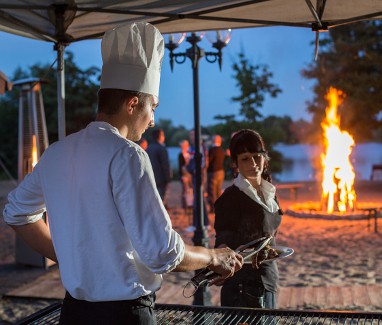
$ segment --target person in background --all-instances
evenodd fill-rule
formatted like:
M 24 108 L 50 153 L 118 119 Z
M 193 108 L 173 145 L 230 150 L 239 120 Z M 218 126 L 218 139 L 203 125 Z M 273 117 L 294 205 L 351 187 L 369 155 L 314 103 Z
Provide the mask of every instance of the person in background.
M 195 148 L 195 132 L 193 128 L 189 133 L 190 141 L 190 146 L 189 151 L 190 157 L 190 161 L 186 168 L 188 172 L 192 175 L 193 191 L 194 195 L 193 218 L 193 225 L 186 228 L 186 232 L 191 232 L 195 231 L 200 221 L 197 216 L 196 209 L 197 211 L 196 202 L 196 197 L 197 193 L 196 188 L 196 177 Z M 202 140 L 200 142 L 201 164 L 201 184 L 204 192 L 206 180 L 206 172 L 208 161 L 208 152 Z M 203 222 L 205 227 L 210 228 L 209 224 L 208 215 L 206 207 L 205 197 L 203 196 L 202 204 L 203 212 Z
M 220 135 L 215 134 L 212 139 L 213 140 L 212 147 L 209 149 L 208 156 L 207 181 L 208 197 L 210 212 L 214 213 L 214 204 L 216 200 L 221 194 L 223 184 L 225 175 L 224 168 L 224 163 L 226 154 L 225 150 L 221 147 L 222 139 Z
M 147 150 L 146 150 L 151 162 L 154 174 L 157 189 L 165 205 L 166 202 L 166 193 L 168 185 L 171 180 L 171 168 L 169 160 L 168 152 L 165 146 L 165 135 L 163 129 L 156 129 L 152 131 L 152 136 L 153 142 L 149 144 Z
M 187 166 L 190 161 L 190 156 L 189 149 L 190 145 L 188 140 L 182 140 L 179 144 L 181 151 L 178 156 L 179 177 L 181 182 L 182 188 L 182 208 L 185 209 L 192 205 L 193 201 L 193 193 L 192 176 L 187 170 Z
M 148 23 L 138 22 L 121 26 L 105 33 L 101 44 L 103 62 L 96 120 L 83 129 L 49 146 L 31 173 L 26 176 L 16 189 L 9 193 L 8 200 L 3 212 L 5 222 L 15 230 L 19 237 L 39 253 L 58 263 L 62 282 L 66 292 L 61 309 L 60 324 L 109 324 L 156 324 L 154 309 L 155 293 L 162 286 L 162 274 L 174 271 L 191 271 L 207 267 L 224 278 L 231 276 L 242 266 L 243 258 L 230 249 L 211 249 L 187 245 L 172 227 L 171 221 L 157 190 L 151 164 L 147 153 L 136 143 L 148 127 L 154 126 L 154 114 L 159 102 L 158 96 L 161 66 L 164 50 L 164 40 L 158 29 Z M 49 228 L 42 218 L 46 211 L 49 216 Z
M 233 135 L 229 145 L 232 162 L 239 172 L 232 186 L 228 187 L 215 203 L 215 220 L 216 242 L 215 247 L 230 247 L 235 249 L 244 244 L 253 240 L 269 235 L 275 236 L 280 225 L 282 212 L 279 207 L 276 196 L 276 187 L 272 185 L 268 167 L 269 158 L 262 137 L 255 130 L 243 129 Z M 250 264 L 245 264 L 241 270 L 231 279 L 224 281 L 221 291 L 221 306 L 260 308 L 276 308 L 276 294 L 278 278 L 278 269 L 275 261 L 261 263 L 257 269 Z M 269 245 L 275 245 L 274 237 Z
M 147 150 L 148 146 L 148 141 L 144 138 L 142 137 L 138 142 L 137 140 L 137 144 L 141 146 L 140 147 L 144 150 Z

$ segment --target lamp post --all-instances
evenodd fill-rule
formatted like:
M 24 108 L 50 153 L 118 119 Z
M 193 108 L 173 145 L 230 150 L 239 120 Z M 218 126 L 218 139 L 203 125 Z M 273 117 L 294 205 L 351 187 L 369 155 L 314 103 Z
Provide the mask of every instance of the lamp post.
M 187 38 L 185 32 L 176 39 L 176 35 L 170 34 L 167 42 L 165 46 L 170 52 L 170 66 L 172 72 L 174 67 L 174 62 L 181 64 L 185 62 L 186 58 L 190 59 L 192 64 L 193 78 L 194 108 L 195 157 L 195 176 L 194 213 L 196 228 L 194 234 L 193 241 L 195 246 L 200 246 L 209 247 L 209 241 L 206 228 L 204 226 L 204 214 L 203 203 L 204 197 L 202 185 L 202 156 L 200 148 L 201 136 L 199 98 L 199 60 L 204 56 L 209 63 L 218 62 L 220 70 L 222 66 L 222 50 L 228 43 L 232 32 L 230 31 L 216 31 L 216 39 L 214 40 L 209 37 L 213 47 L 218 51 L 212 52 L 206 52 L 197 45 L 203 38 L 204 34 L 198 34 L 193 31 Z M 211 295 L 207 287 L 202 288 L 195 293 L 193 305 L 211 305 Z M 174 51 L 185 38 L 187 42 L 191 45 L 185 52 L 179 53 L 174 53 Z

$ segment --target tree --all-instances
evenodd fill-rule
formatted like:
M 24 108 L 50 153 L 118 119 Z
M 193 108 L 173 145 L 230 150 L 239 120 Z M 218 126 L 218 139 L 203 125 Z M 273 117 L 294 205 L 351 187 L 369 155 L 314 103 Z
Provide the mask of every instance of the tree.
M 240 111 L 240 116 L 241 114 L 248 123 L 256 123 L 262 116 L 259 110 L 263 105 L 266 95 L 270 95 L 272 97 L 277 97 L 281 90 L 278 86 L 270 82 L 270 80 L 273 76 L 266 65 L 252 65 L 244 55 L 244 53 L 239 53 L 239 62 L 235 62 L 232 67 L 234 71 L 234 77 L 237 81 L 237 85 L 240 90 L 240 96 L 232 97 L 232 101 L 239 102 L 241 106 Z
M 81 70 L 74 62 L 74 58 L 72 52 L 67 52 L 65 60 L 65 74 L 66 72 L 65 86 L 67 95 L 66 104 L 66 120 L 67 122 L 66 131 L 68 135 L 79 130 L 87 126 L 90 122 L 94 120 L 97 110 L 97 94 L 99 89 L 100 73 L 100 69 L 97 67 L 91 67 L 85 70 Z
M 228 149 L 231 137 L 233 133 L 241 129 L 254 129 L 260 133 L 263 138 L 272 161 L 270 165 L 271 169 L 271 173 L 280 172 L 282 169 L 282 157 L 281 153 L 273 149 L 273 146 L 278 143 L 286 141 L 287 130 L 291 129 L 292 122 L 289 117 L 279 118 L 281 117 L 271 116 L 259 122 L 254 127 L 254 123 L 250 123 L 246 121 L 236 121 L 230 118 L 232 117 L 227 115 L 224 119 L 222 116 L 218 118 L 227 122 L 223 123 L 219 123 L 211 126 L 209 128 L 211 134 L 218 134 L 222 136 L 223 140 L 222 146 Z M 290 137 L 294 137 L 291 133 Z
M 99 69 L 94 67 L 84 70 L 79 69 L 74 62 L 74 58 L 72 52 L 66 52 L 65 62 L 66 112 L 66 133 L 70 134 L 84 128 L 95 116 L 97 104 L 97 93 L 98 89 Z M 15 178 L 17 174 L 18 108 L 18 90 L 15 86 L 13 90 L 0 98 L 0 138 L 8 141 L 0 141 L 0 158 Z M 57 93 L 56 72 L 47 64 L 35 64 L 27 70 L 17 68 L 11 80 L 17 80 L 32 77 L 40 78 L 45 81 L 42 85 L 42 90 L 47 126 L 49 142 L 51 143 L 57 140 L 58 136 L 57 107 Z
M 234 119 L 234 115 L 226 115 L 224 116 L 221 115 L 214 117 L 216 119 L 222 122 L 216 124 L 209 127 L 209 133 L 214 134 L 218 134 L 222 136 L 222 145 L 224 148 L 228 148 L 231 137 L 232 136 L 234 132 L 238 131 L 239 129 L 248 128 L 250 127 L 249 123 L 248 123 L 244 121 L 238 121 Z
M 302 119 L 300 119 L 296 121 L 292 121 L 292 122 L 289 127 L 290 131 L 293 136 L 293 142 L 289 142 L 292 143 L 309 143 L 313 144 L 318 142 L 310 138 L 310 135 L 314 132 L 310 131 L 312 130 L 312 123 L 306 121 Z
M 165 140 L 166 146 L 171 146 L 175 147 L 179 146 L 179 142 L 184 139 L 189 139 L 189 131 L 184 126 L 180 126 L 176 127 L 173 125 L 171 120 L 165 119 L 159 119 L 159 121 L 155 123 L 154 129 L 150 129 L 145 132 L 142 136 L 147 139 L 150 144 L 154 141 L 151 136 L 152 132 L 156 129 L 163 129 L 165 136 Z
M 3 163 L 7 170 L 16 178 L 17 172 L 17 163 L 18 155 L 17 151 L 18 131 L 17 125 L 18 121 L 18 108 L 13 106 L 13 101 L 6 95 L 0 98 L 0 124 L 1 122 L 0 131 L 0 159 Z M 0 168 L 0 178 L 4 177 L 2 168 Z
M 274 74 L 269 71 L 267 66 L 262 64 L 252 65 L 242 52 L 240 53 L 238 59 L 232 66 L 234 73 L 233 77 L 236 79 L 236 84 L 240 91 L 240 95 L 232 97 L 232 101 L 240 103 L 240 107 L 239 114 L 244 118 L 240 121 L 235 120 L 233 115 L 215 116 L 215 119 L 225 122 L 212 126 L 212 133 L 222 135 L 224 140 L 222 145 L 227 147 L 233 133 L 240 129 L 248 128 L 257 130 L 262 136 L 268 148 L 273 161 L 272 168 L 274 173 L 281 170 L 281 154 L 273 150 L 272 147 L 275 143 L 282 141 L 285 137 L 285 132 L 290 129 L 288 127 L 283 131 L 275 121 L 281 122 L 282 118 L 273 117 L 273 123 L 270 118 L 263 120 L 263 116 L 259 110 L 263 105 L 267 95 L 275 98 L 282 90 L 270 81 Z
M 95 67 L 91 67 L 85 70 L 81 70 L 75 63 L 73 54 L 67 50 L 65 60 L 65 88 L 66 134 L 68 135 L 83 128 L 94 119 L 97 107 L 97 94 L 99 87 L 99 68 Z M 50 143 L 58 140 L 57 108 L 57 89 L 56 72 L 47 65 L 33 65 L 30 69 L 30 75 L 35 77 L 48 79 L 48 83 L 43 85 L 42 90 L 46 115 L 49 138 Z
M 321 43 L 320 53 L 317 61 L 301 72 L 304 77 L 317 80 L 314 90 L 315 96 L 313 101 L 309 103 L 308 109 L 313 115 L 313 124 L 316 128 L 316 132 L 321 133 L 320 124 L 323 119 L 327 105 L 325 95 L 330 86 L 340 89 L 347 95 L 339 111 L 341 118 L 341 127 L 354 135 L 356 141 L 369 141 L 375 139 L 382 126 L 382 121 L 378 118 L 382 110 L 382 80 L 381 76 L 382 70 L 382 35 L 381 22 L 373 21 L 363 21 L 358 23 L 334 28 L 326 35 Z
M 273 150 L 272 146 L 276 143 L 282 141 L 289 136 L 285 135 L 289 128 L 289 126 L 284 129 L 280 129 L 280 124 L 283 118 L 272 117 L 264 120 L 262 115 L 259 110 L 263 105 L 267 95 L 275 98 L 282 90 L 270 81 L 273 76 L 266 65 L 259 64 L 257 65 L 252 65 L 245 56 L 244 53 L 239 53 L 238 62 L 233 63 L 234 76 L 237 82 L 236 84 L 240 91 L 240 96 L 232 97 L 232 101 L 239 102 L 241 106 L 238 113 L 244 118 L 240 121 L 235 120 L 235 115 L 221 115 L 215 116 L 215 119 L 223 122 L 210 127 L 212 134 L 220 134 L 223 138 L 223 146 L 228 147 L 232 134 L 240 129 L 248 128 L 257 130 L 262 136 L 272 157 L 272 171 L 277 172 L 281 170 L 281 162 L 282 158 L 281 154 Z M 291 123 L 290 118 L 287 123 Z
M 260 131 L 267 139 L 267 143 L 270 145 L 276 144 L 281 142 L 291 144 L 298 142 L 292 130 L 293 120 L 288 116 L 280 117 L 272 115 L 265 118 L 262 122 L 260 126 Z

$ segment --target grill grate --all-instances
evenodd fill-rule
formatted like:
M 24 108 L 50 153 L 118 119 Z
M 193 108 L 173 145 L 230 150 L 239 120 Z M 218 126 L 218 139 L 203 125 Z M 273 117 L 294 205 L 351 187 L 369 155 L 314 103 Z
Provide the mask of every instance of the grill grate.
M 343 311 L 308 311 L 286 310 L 272 310 L 260 309 L 238 308 L 214 307 L 178 305 L 157 304 L 155 308 L 158 325 L 168 325 L 172 324 L 195 325 L 201 324 L 206 325 L 279 325 L 283 324 L 298 325 L 382 325 L 382 313 Z M 34 314 L 18 323 L 19 325 L 34 324 L 58 324 L 60 315 L 61 304 L 54 304 Z

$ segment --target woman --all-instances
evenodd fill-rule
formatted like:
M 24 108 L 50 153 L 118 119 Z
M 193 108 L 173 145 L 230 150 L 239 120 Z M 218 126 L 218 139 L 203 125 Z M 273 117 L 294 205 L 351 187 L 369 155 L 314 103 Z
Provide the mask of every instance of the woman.
M 268 235 L 275 236 L 281 221 L 281 211 L 278 205 L 275 193 L 276 189 L 271 183 L 271 178 L 268 171 L 268 164 L 269 158 L 262 138 L 256 131 L 244 129 L 234 134 L 230 142 L 231 159 L 234 167 L 238 170 L 238 174 L 234 181 L 232 186 L 228 187 L 215 203 L 215 215 L 216 247 L 227 246 L 234 249 L 250 241 Z M 221 306 L 235 307 L 268 308 L 272 309 L 276 308 L 276 295 L 278 276 L 276 261 L 261 263 L 258 268 L 246 263 L 241 270 L 237 272 L 235 276 L 225 281 L 221 291 Z M 270 245 L 276 245 L 273 237 Z

